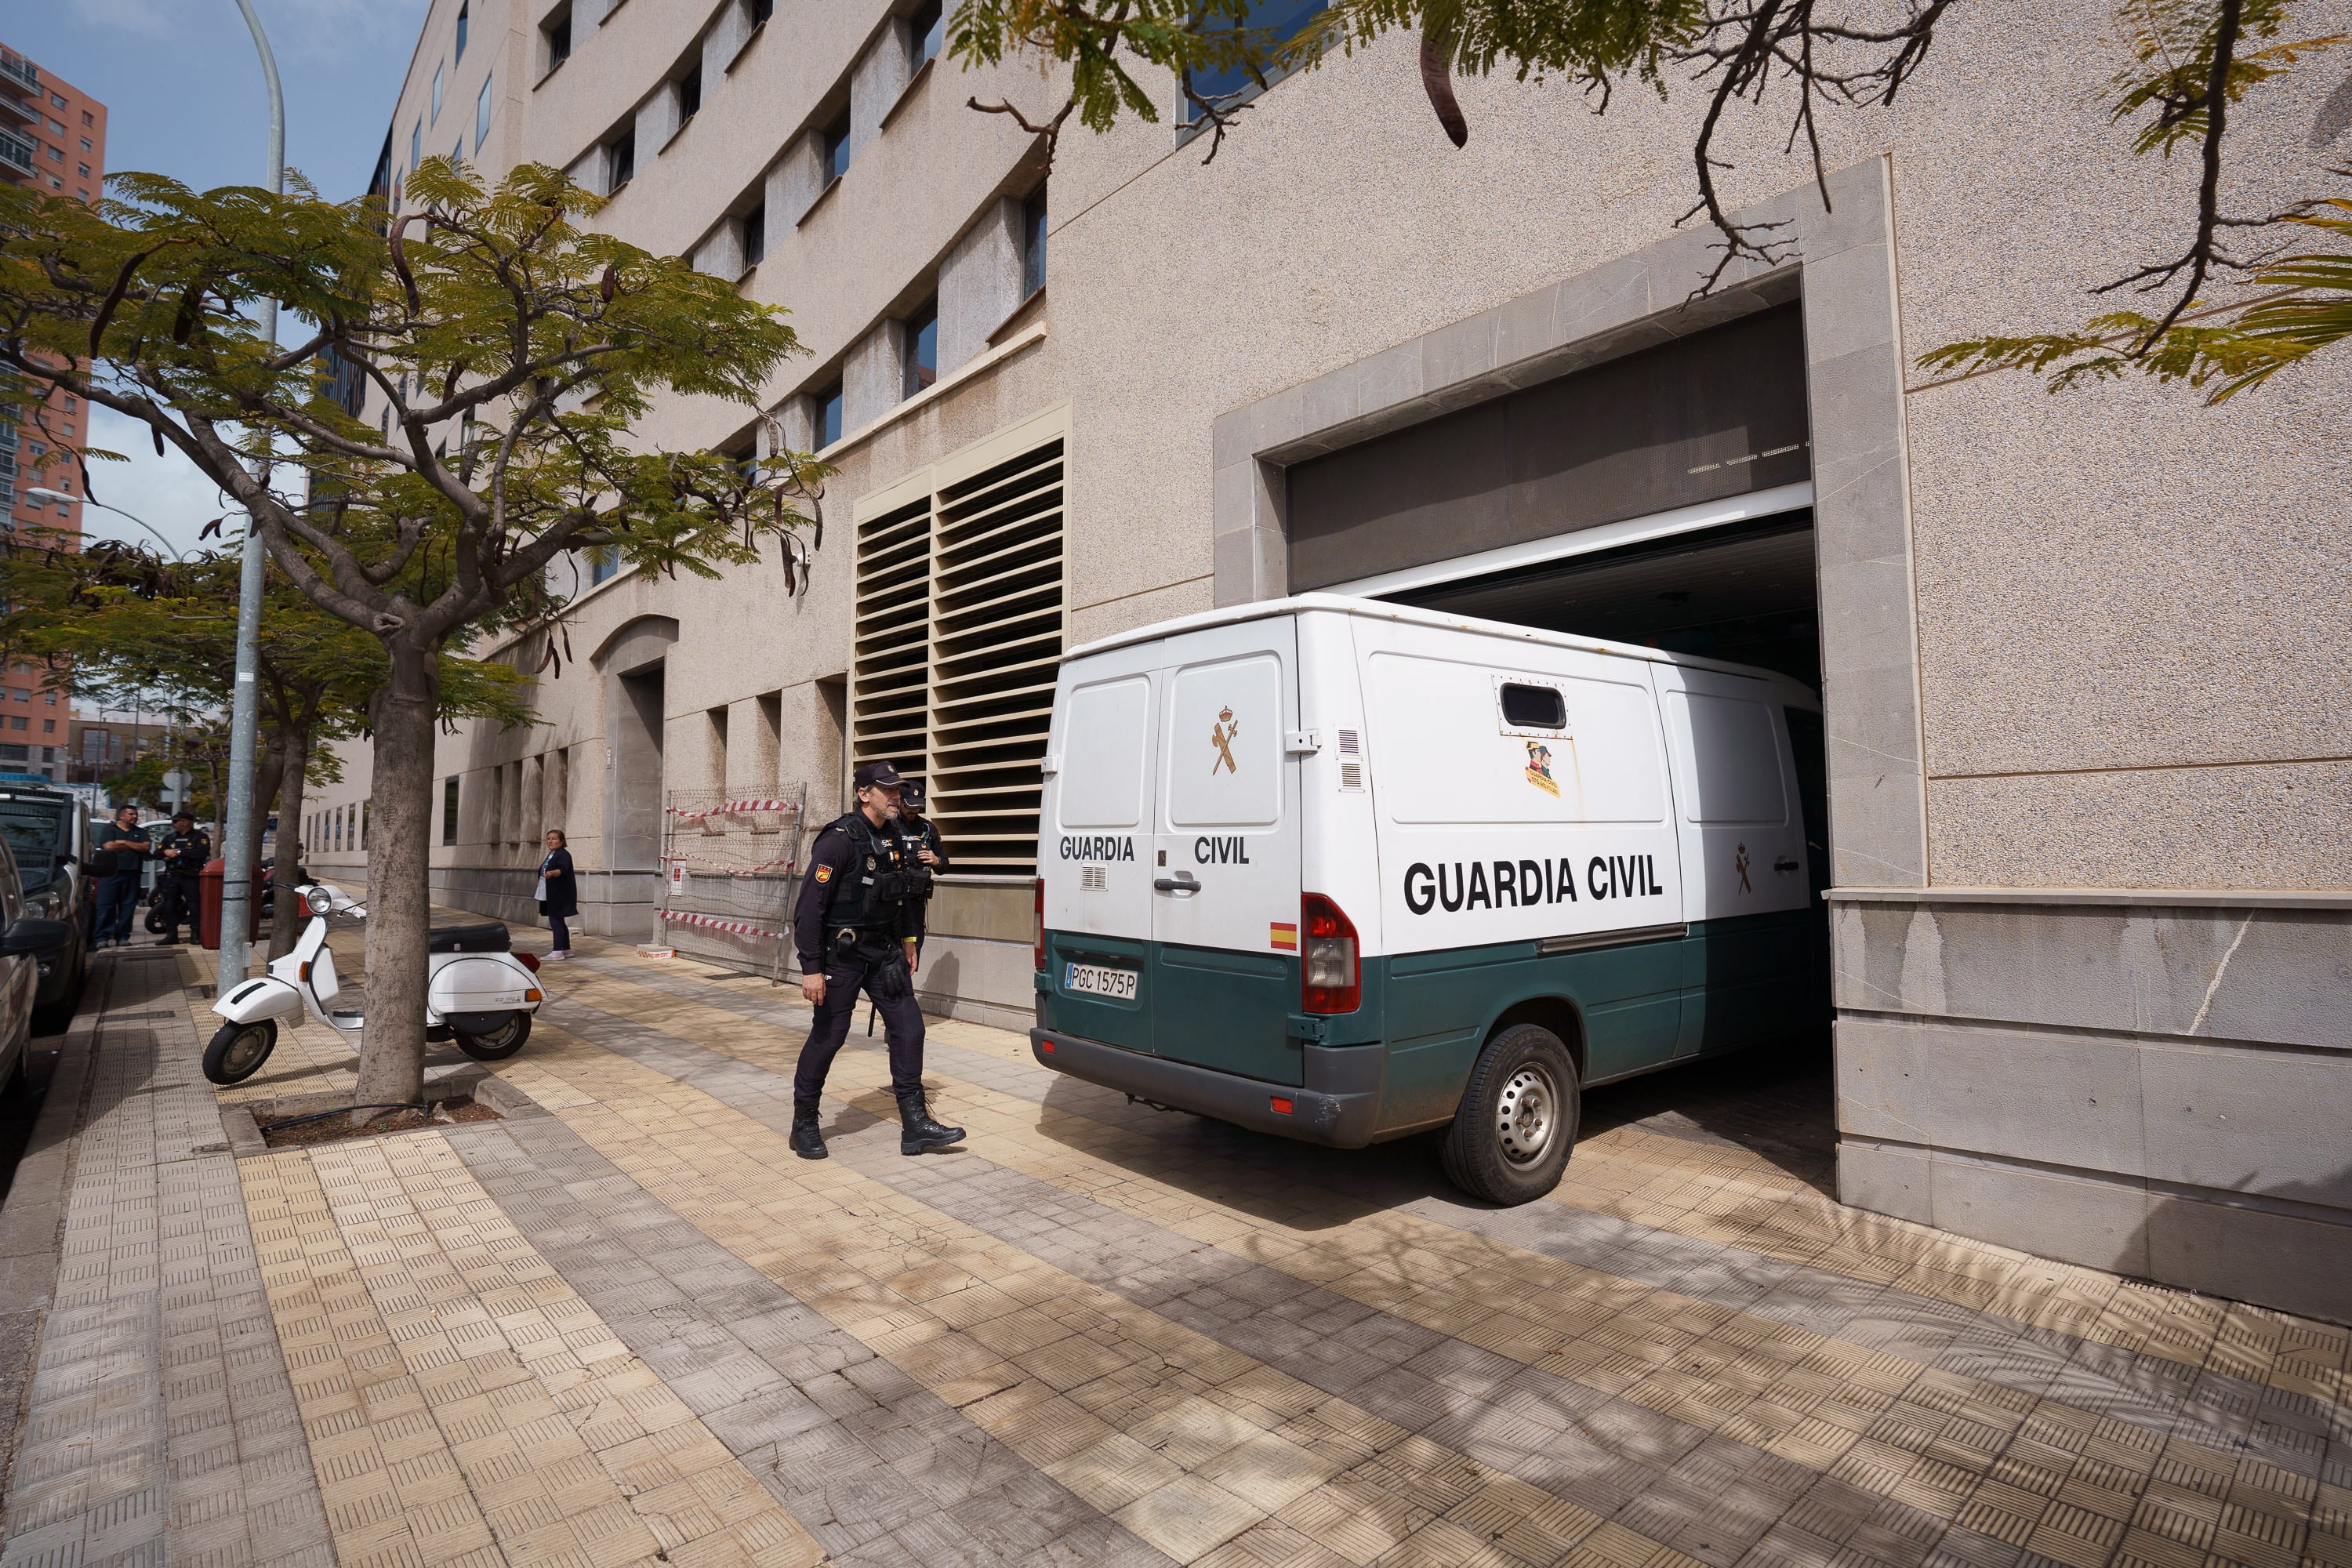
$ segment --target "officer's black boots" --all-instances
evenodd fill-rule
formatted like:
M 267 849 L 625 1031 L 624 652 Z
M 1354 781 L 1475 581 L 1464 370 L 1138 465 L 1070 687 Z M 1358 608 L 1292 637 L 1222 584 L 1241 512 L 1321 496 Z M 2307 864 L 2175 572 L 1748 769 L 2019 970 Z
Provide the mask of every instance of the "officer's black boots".
M 902 1121 L 901 1152 L 905 1155 L 915 1155 L 932 1149 L 947 1147 L 961 1141 L 966 1135 L 964 1128 L 944 1126 L 929 1115 L 923 1091 L 917 1089 L 897 1096 Z
M 793 1152 L 803 1159 L 815 1160 L 828 1158 L 828 1152 L 818 1125 L 818 1107 L 817 1103 L 796 1100 L 789 1141 Z

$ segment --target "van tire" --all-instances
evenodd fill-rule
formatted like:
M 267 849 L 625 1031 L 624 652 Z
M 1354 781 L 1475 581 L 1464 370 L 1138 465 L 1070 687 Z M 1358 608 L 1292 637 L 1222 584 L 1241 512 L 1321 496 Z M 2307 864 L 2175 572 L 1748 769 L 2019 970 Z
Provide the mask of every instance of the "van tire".
M 1572 1056 L 1557 1035 L 1537 1025 L 1521 1024 L 1504 1029 L 1489 1041 L 1473 1066 L 1452 1125 L 1440 1138 L 1439 1157 L 1448 1179 L 1469 1194 L 1508 1207 L 1530 1202 L 1551 1191 L 1559 1182 L 1578 1130 L 1580 1087 Z M 1518 1139 L 1533 1139 L 1523 1158 L 1511 1145 Z

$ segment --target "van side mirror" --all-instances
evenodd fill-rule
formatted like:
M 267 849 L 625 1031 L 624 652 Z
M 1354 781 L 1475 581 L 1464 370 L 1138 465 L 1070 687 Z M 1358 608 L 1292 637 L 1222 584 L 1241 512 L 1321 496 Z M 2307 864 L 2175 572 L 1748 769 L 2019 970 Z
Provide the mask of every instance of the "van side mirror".
M 64 947 L 72 938 L 72 927 L 68 921 L 26 916 L 0 933 L 0 954 L 44 953 Z

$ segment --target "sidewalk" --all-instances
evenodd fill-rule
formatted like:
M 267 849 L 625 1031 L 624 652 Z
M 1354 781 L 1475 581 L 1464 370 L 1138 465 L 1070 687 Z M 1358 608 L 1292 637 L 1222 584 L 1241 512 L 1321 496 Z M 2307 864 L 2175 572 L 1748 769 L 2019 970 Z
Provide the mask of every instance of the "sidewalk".
M 209 1021 L 192 965 L 166 952 L 111 954 L 100 1011 L 68 1045 L 41 1135 L 64 1250 L 41 1285 L 36 1179 L 1 1214 L 12 1311 L 45 1314 L 0 1567 L 113 1563 L 422 1564 L 1350 1563 L 1708 1568 L 2352 1567 L 2352 1419 L 2346 1330 L 2062 1267 L 1842 1208 L 1825 1195 L 1829 1150 L 1769 1103 L 1695 1118 L 1658 1095 L 1616 1098 L 1549 1200 L 1503 1212 L 1459 1201 L 1419 1142 L 1335 1154 L 1153 1110 L 1035 1067 L 1021 1035 L 934 1019 L 928 1064 L 940 1115 L 971 1130 L 961 1152 L 902 1159 L 877 1041 L 856 1034 L 834 1073 L 825 1163 L 789 1154 L 790 1072 L 808 1016 L 794 992 L 584 941 L 520 1056 L 497 1067 L 509 1120 L 235 1159 L 219 1104 L 349 1090 L 351 1055 L 306 1025 L 249 1083 L 216 1095 L 194 1065 Z

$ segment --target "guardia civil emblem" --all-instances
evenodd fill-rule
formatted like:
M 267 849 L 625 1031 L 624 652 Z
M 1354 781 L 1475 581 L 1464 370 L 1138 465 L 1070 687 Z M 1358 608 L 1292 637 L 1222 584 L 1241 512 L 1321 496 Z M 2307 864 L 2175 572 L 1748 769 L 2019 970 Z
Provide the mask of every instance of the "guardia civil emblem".
M 1238 731 L 1238 725 L 1233 710 L 1228 707 L 1222 710 L 1212 730 L 1211 740 L 1217 755 L 1213 761 L 1211 770 L 1213 775 L 1220 770 L 1237 774 L 1237 767 L 1229 744 Z
M 1541 742 L 1531 740 L 1525 742 L 1528 754 L 1525 776 L 1529 783 L 1555 797 L 1559 796 L 1559 789 L 1551 771 L 1551 752 Z

